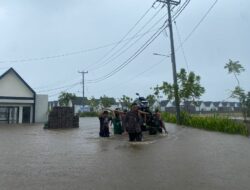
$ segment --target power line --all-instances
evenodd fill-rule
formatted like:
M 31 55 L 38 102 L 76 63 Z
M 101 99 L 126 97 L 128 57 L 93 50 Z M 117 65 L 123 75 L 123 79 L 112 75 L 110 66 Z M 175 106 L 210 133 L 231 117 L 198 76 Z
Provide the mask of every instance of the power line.
M 87 81 L 90 83 L 95 83 L 100 82 L 109 78 L 114 75 L 121 70 L 131 62 L 138 56 L 154 41 L 168 25 L 166 27 L 165 25 L 167 21 L 166 21 L 162 27 L 155 33 L 151 37 L 151 38 L 142 45 L 133 55 L 120 65 L 114 69 L 114 70 L 107 74 L 101 77 L 95 79 L 89 80 Z M 175 16 L 174 19 L 175 19 L 179 16 L 178 12 L 174 15 L 178 14 L 178 16 Z M 186 8 L 186 4 L 184 4 L 183 7 L 185 6 Z M 182 11 L 183 11 L 183 9 L 179 10 Z
M 140 40 L 145 35 L 143 35 L 135 41 L 128 47 L 121 52 L 119 52 L 131 42 L 129 41 L 125 44 L 107 59 L 106 60 L 103 64 L 95 69 L 96 70 L 97 70 L 103 67 L 116 59 L 128 50 Z M 163 5 L 159 11 L 154 15 L 153 16 L 135 35 L 137 35 L 140 31 L 141 33 L 141 30 L 145 28 L 145 26 L 153 20 L 153 18 L 157 16 L 158 14 L 162 9 L 165 5 Z M 167 16 L 167 13 L 165 14 L 159 19 L 151 27 L 145 34 L 146 34 L 153 28 L 161 21 Z M 175 15 L 180 11 L 181 11 L 184 6 L 186 7 L 186 3 L 185 3 L 180 7 L 182 8 L 178 9 L 174 15 Z M 173 11 L 175 7 L 174 7 L 170 10 Z M 119 54 L 116 56 L 115 56 L 118 52 Z M 176 16 L 175 18 L 177 18 Z M 189 4 L 189 1 L 188 2 Z M 116 57 L 113 57 L 114 56 Z
M 88 82 L 93 83 L 99 82 L 99 80 L 105 80 L 106 79 L 112 76 L 118 72 L 122 69 L 128 64 L 134 60 L 137 56 L 143 52 L 146 48 L 147 47 L 157 38 L 162 31 L 157 34 L 157 33 L 161 28 L 158 29 L 158 30 L 146 43 L 134 54 L 126 61 L 121 65 L 114 70 L 110 73 L 107 75 L 103 76 L 103 77 L 98 79 L 98 80 L 94 79 L 96 80 L 91 80 Z M 65 86 L 63 86 L 63 87 L 46 90 L 49 91 L 65 88 Z M 178 13 L 177 11 L 175 15 Z M 150 31 L 145 32 L 147 33 Z M 180 8 L 179 10 L 181 10 Z M 175 18 L 177 18 L 176 16 Z
M 74 51 L 66 53 L 55 55 L 50 56 L 46 56 L 34 58 L 25 58 L 21 59 L 5 60 L 0 61 L 0 63 L 13 63 L 26 62 L 41 61 L 45 60 L 54 59 L 65 57 L 72 56 L 79 54 L 82 54 L 90 52 L 95 51 L 109 47 L 114 45 L 120 42 L 114 42 L 109 44 L 108 44 L 93 48 L 86 49 L 82 50 Z M 148 33 L 152 32 L 153 31 L 148 31 L 148 32 L 140 34 L 137 35 L 130 38 L 125 39 L 122 41 L 128 41 L 137 38 L 141 36 L 143 36 Z M 2 67 L 1 69 L 5 69 L 8 67 Z
M 48 96 L 49 98 L 60 95 L 62 92 L 66 92 L 74 87 L 69 87 L 71 88 L 68 88 L 64 90 L 61 92 L 53 94 Z M 77 90 L 75 93 L 78 92 Z
M 119 46 L 122 41 L 123 43 L 123 41 L 136 27 L 144 18 L 154 6 L 156 2 L 156 0 L 151 7 L 150 5 L 150 7 L 140 18 L 133 26 L 122 38 L 119 42 L 118 40 L 118 43 L 113 47 L 104 55 L 98 60 L 93 64 L 91 65 L 95 65 L 100 62 L 108 56 L 109 54 L 113 52 L 113 50 Z M 89 70 L 92 68 L 90 67 L 86 68 Z
M 130 57 L 127 60 L 117 67 L 112 71 L 106 75 L 103 76 L 93 80 L 89 80 L 88 82 L 93 83 L 99 82 L 105 80 L 109 78 L 121 70 L 131 62 L 138 56 L 153 42 L 161 33 L 165 28 L 165 22 L 163 26 L 155 33 L 151 36 L 149 40 L 148 40 Z
M 126 52 L 144 37 L 145 36 L 141 36 L 126 48 L 125 47 L 131 42 L 129 42 L 125 44 L 117 51 L 102 64 L 102 66 L 100 66 L 97 68 L 95 69 L 97 70 L 110 63 L 111 62 L 112 62 L 118 58 L 119 57 Z M 163 20 L 166 15 L 165 15 L 156 21 L 146 33 L 148 33 L 150 31 L 158 24 Z M 122 51 L 121 51 L 124 47 L 125 49 Z M 115 54 L 120 53 L 117 55 Z
M 42 85 L 34 87 L 33 89 L 41 91 L 43 90 L 46 91 L 48 89 L 55 88 L 59 85 L 60 86 L 61 84 L 65 84 L 66 86 L 66 83 L 70 82 L 70 83 L 78 81 L 80 81 L 81 78 L 77 78 L 77 81 L 76 78 L 72 79 L 68 80 L 70 79 L 65 80 L 65 79 L 62 81 L 56 81 L 53 83 L 51 83 L 47 85 Z
M 209 14 L 215 6 L 217 4 L 218 0 L 215 0 L 213 4 L 210 6 L 208 10 L 198 23 L 197 23 L 193 29 L 183 41 L 177 49 L 176 51 L 178 51 L 179 48 L 189 39 L 201 24 Z
M 110 53 L 111 55 L 106 59 L 104 61 L 104 63 L 110 62 L 109 60 L 111 59 L 125 47 L 134 39 L 134 36 L 136 36 L 151 22 L 159 13 L 162 9 L 163 7 L 157 11 L 147 22 L 143 25 L 131 39 L 132 40 L 128 40 L 127 43 L 126 43 L 120 48 L 112 54 L 111 54 L 112 53 L 115 49 L 116 48 L 121 44 L 119 43 L 115 46 L 107 53 L 100 59 L 89 67 L 88 70 L 94 70 L 90 68 L 92 68 L 99 63 L 105 58 L 109 55 Z M 122 41 L 124 37 L 127 37 L 132 30 L 130 30 L 122 39 L 120 42 L 122 42 Z M 136 41 L 138 41 L 145 35 L 143 35 Z M 147 34 L 150 30 L 149 30 L 145 33 Z M 153 28 L 152 26 L 151 29 Z M 118 57 L 120 56 L 115 56 Z M 119 55 L 121 55 L 120 53 Z M 105 63 L 104 65 L 106 65 Z
M 120 82 L 114 86 L 110 88 L 105 90 L 106 92 L 110 90 L 113 90 L 115 86 L 116 87 L 122 85 L 128 82 L 132 82 L 130 81 L 134 80 L 140 76 L 146 73 L 147 72 L 151 71 L 151 70 L 163 62 L 166 58 L 163 58 L 163 59 L 149 67 L 141 72 L 137 74 L 133 77 L 127 79 L 121 82 Z
M 68 85 L 55 88 L 52 88 L 50 89 L 37 91 L 37 93 L 45 92 L 49 92 L 58 90 L 70 87 L 73 87 L 77 85 L 81 84 L 81 82 L 76 82 L 78 83 L 75 83 Z
M 183 45 L 182 46 L 182 42 L 181 38 L 180 33 L 177 26 L 176 21 L 174 21 L 175 26 L 176 28 L 177 34 L 179 41 L 179 42 L 181 46 L 182 53 L 184 58 L 184 60 L 186 64 L 187 71 L 189 72 L 189 66 L 186 56 Z
M 76 55 L 98 50 L 101 49 L 115 45 L 110 51 L 114 49 L 122 42 L 128 40 L 130 40 L 131 38 L 126 39 L 126 38 L 130 33 L 141 21 L 149 12 L 153 7 L 156 2 L 156 0 L 153 4 L 143 15 L 135 24 L 127 33 L 120 41 L 105 45 L 94 48 L 91 48 L 83 50 L 74 51 L 61 54 L 56 55 L 39 57 L 35 58 L 25 58 L 21 59 L 5 60 L 0 60 L 0 63 L 11 63 L 24 62 L 41 61 L 50 59 L 54 59 L 64 57 Z M 138 36 L 134 35 L 132 38 L 132 39 L 135 38 Z
M 179 9 L 177 11 L 178 13 L 176 15 L 173 16 L 173 20 L 175 20 L 175 18 L 177 18 L 183 11 L 187 6 L 190 3 L 190 0 L 187 0 L 183 3 L 183 5 L 179 7 Z M 174 18 L 174 17 L 176 17 Z
M 50 59 L 54 59 L 64 57 L 71 56 L 79 54 L 81 54 L 89 52 L 94 51 L 108 47 L 113 45 L 117 43 L 116 42 L 114 43 L 113 43 L 101 46 L 94 48 L 87 49 L 83 50 L 75 51 L 70 52 L 56 55 L 48 56 L 33 58 L 14 59 L 12 60 L 4 60 L 0 61 L 0 63 L 11 63 L 26 62 L 41 61 Z

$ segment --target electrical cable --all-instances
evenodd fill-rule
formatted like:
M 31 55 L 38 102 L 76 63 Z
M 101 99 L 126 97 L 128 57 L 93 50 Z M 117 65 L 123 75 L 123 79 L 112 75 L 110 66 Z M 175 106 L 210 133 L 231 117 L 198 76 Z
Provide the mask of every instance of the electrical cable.
M 215 0 L 213 4 L 210 6 L 208 10 L 201 19 L 195 26 L 192 30 L 182 42 L 182 44 L 180 44 L 176 50 L 177 52 L 181 46 L 190 38 L 201 24 L 212 10 L 215 6 L 217 4 L 218 0 Z
M 69 85 L 59 87 L 46 90 L 42 90 L 36 92 L 38 93 L 45 92 L 49 92 L 62 89 L 70 87 L 73 87 L 77 85 L 81 84 L 81 82 L 76 82 L 78 83 L 74 83 Z
M 145 35 L 140 36 L 137 40 L 124 51 L 114 58 L 113 57 L 129 44 L 134 38 L 134 36 L 137 36 L 151 21 L 159 14 L 163 7 L 157 11 L 141 28 L 132 36 L 131 40 L 128 40 L 125 44 L 112 54 L 106 59 L 102 62 L 104 62 L 104 65 L 102 67 L 108 63 L 112 61 L 121 55 L 125 52 L 137 42 L 145 36 Z M 93 68 L 93 66 L 97 65 L 115 49 L 120 44 L 118 44 L 113 48 L 112 48 L 110 52 L 109 52 L 104 56 L 96 62 L 90 66 L 90 67 L 86 69 L 92 71 L 98 68 L 99 70 L 100 66 L 96 68 L 96 67 Z M 151 28 L 150 30 L 146 30 L 148 31 L 144 33 L 146 34 L 150 32 L 156 24 L 154 24 Z M 91 69 L 92 67 L 93 69 Z
M 181 48 L 184 59 L 188 73 L 189 71 L 189 66 L 186 55 L 184 49 L 184 48 L 182 44 L 182 40 L 180 34 L 180 33 L 177 26 L 176 21 L 174 21 L 174 22 L 176 29 L 178 38 Z
M 124 47 L 126 47 L 126 45 L 128 45 L 130 42 L 123 45 L 120 49 L 118 49 L 118 51 L 115 52 L 112 56 L 115 56 L 115 57 L 112 58 L 112 57 L 110 57 L 112 59 L 106 60 L 106 62 L 104 62 L 102 65 L 94 69 L 97 70 L 103 67 L 111 62 L 113 62 L 115 60 L 123 54 L 128 51 L 130 48 L 133 47 L 135 44 L 145 36 L 142 36 L 138 38 L 138 39 L 133 42 L 133 43 L 128 46 L 126 49 L 123 50 L 123 51 L 121 51 Z M 150 28 L 150 29 L 146 32 L 145 33 L 147 33 L 152 30 L 156 25 L 159 24 L 161 20 L 162 21 L 165 18 L 166 14 L 162 17 L 156 21 Z M 119 53 L 118 55 L 116 55 L 116 56 L 115 55 L 116 53 Z M 120 54 L 119 51 L 121 51 Z
M 93 80 L 88 80 L 89 83 L 95 83 L 100 82 L 109 78 L 121 70 L 131 62 L 138 56 L 154 41 L 168 25 L 166 26 L 164 26 L 167 21 L 165 21 L 164 25 L 155 33 L 153 35 L 147 42 L 143 44 L 143 46 L 136 51 L 133 55 L 119 66 L 114 69 L 114 70 L 107 74 L 103 76 Z M 177 16 L 174 16 L 174 19 L 176 19 L 180 14 L 179 15 L 177 11 Z M 184 9 L 180 9 L 181 13 Z M 183 7 L 186 7 L 186 4 L 184 4 Z M 164 28 L 163 29 L 163 30 L 160 29 Z M 187 2 L 189 2 L 188 0 Z
M 141 17 L 133 26 L 122 38 L 119 42 L 118 40 L 118 43 L 113 47 L 103 56 L 99 59 L 93 64 L 91 64 L 91 66 L 95 65 L 102 61 L 104 59 L 111 53 L 112 53 L 114 49 L 118 47 L 124 40 L 136 27 L 144 18 L 154 6 L 154 5 L 156 2 L 156 0 L 153 4 Z M 88 67 L 90 68 L 85 68 L 88 70 L 92 67 Z
M 155 64 L 154 64 L 143 71 L 135 75 L 135 76 L 125 80 L 121 82 L 120 82 L 114 86 L 110 87 L 112 88 L 105 89 L 105 92 L 112 90 L 116 87 L 119 86 L 126 84 L 128 82 L 132 82 L 130 81 L 134 80 L 140 76 L 146 73 L 147 72 L 151 71 L 151 70 L 160 64 L 165 60 L 167 59 L 165 58 L 164 58 L 158 62 Z
M 138 56 L 153 42 L 161 33 L 165 28 L 166 26 L 165 27 L 166 21 L 163 26 L 155 33 L 154 34 L 151 38 L 144 43 L 142 47 L 137 50 L 133 55 L 120 65 L 117 67 L 112 71 L 106 75 L 101 77 L 94 80 L 88 80 L 88 82 L 93 83 L 94 81 L 94 83 L 102 81 L 107 79 L 108 78 L 109 78 L 121 70 L 131 62 Z
M 112 49 L 119 45 L 122 41 L 127 40 L 125 39 L 128 35 L 140 22 L 149 12 L 153 7 L 153 6 L 156 2 L 153 3 L 153 4 L 143 15 L 129 31 L 120 41 L 113 43 L 101 46 L 94 48 L 87 49 L 83 50 L 75 51 L 70 52 L 56 55 L 48 56 L 39 57 L 35 58 L 25 58 L 21 59 L 5 60 L 0 60 L 0 63 L 11 63 L 24 62 L 41 61 L 49 59 L 53 59 L 62 57 L 71 56 L 73 55 L 85 53 L 98 50 L 101 49 L 111 46 L 115 44 L 115 45 Z M 133 37 L 135 37 L 134 35 Z

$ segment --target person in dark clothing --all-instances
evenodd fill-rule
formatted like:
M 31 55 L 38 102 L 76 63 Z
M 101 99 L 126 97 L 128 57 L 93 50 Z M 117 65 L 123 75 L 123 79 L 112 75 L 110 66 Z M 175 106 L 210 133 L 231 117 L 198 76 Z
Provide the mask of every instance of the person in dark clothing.
M 165 126 L 164 122 L 161 117 L 161 114 L 157 109 L 154 114 L 152 115 L 152 119 L 153 123 L 152 121 L 150 128 L 149 129 L 149 135 L 156 135 L 158 133 L 163 133 L 163 129 L 165 133 L 168 134 L 168 133 Z
M 167 134 L 168 133 L 165 126 L 164 122 L 161 117 L 161 114 L 158 110 L 155 114 L 156 125 L 158 132 L 162 133 L 164 129 L 164 132 Z
M 138 104 L 134 103 L 132 105 L 131 111 L 129 111 L 126 115 L 125 119 L 125 123 L 126 129 L 129 135 L 129 141 L 142 141 L 141 121 L 141 119 L 138 110 L 139 110 L 137 105 Z
M 104 111 L 99 117 L 100 123 L 100 129 L 99 136 L 102 137 L 109 137 L 110 135 L 109 129 L 110 123 L 112 120 L 112 119 L 110 116 L 109 118 L 108 111 Z

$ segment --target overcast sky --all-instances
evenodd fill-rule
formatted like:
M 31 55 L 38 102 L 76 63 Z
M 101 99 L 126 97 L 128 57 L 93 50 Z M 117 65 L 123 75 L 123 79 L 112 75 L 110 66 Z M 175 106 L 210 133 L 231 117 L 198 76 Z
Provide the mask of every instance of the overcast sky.
M 89 80 L 94 80 L 106 75 L 123 63 L 139 48 L 145 43 L 164 22 L 166 17 L 153 27 L 151 27 L 167 13 L 166 7 L 162 8 L 156 4 L 155 8 L 149 9 L 154 1 L 150 0 L 64 0 L 0 0 L 0 74 L 12 66 L 36 92 L 49 95 L 49 100 L 55 100 L 61 91 L 66 90 L 81 96 L 82 94 L 81 75 L 77 72 L 84 70 L 90 72 L 84 76 L 86 80 L 85 96 L 89 97 L 93 96 L 98 97 L 106 95 L 118 98 L 124 94 L 133 97 L 137 91 L 142 95 L 147 95 L 153 92 L 149 89 L 165 81 L 172 82 L 172 68 L 170 59 L 153 55 L 153 53 L 170 54 L 169 32 L 163 32 L 146 50 L 119 72 L 107 79 L 96 83 L 90 83 Z M 229 90 L 234 88 L 237 83 L 232 75 L 228 75 L 224 67 L 229 59 L 239 60 L 246 70 L 239 78 L 242 86 L 245 90 L 250 90 L 250 56 L 249 51 L 250 37 L 250 14 L 249 10 L 250 0 L 219 0 L 206 18 L 188 40 L 184 43 L 183 47 L 187 63 L 180 48 L 176 53 L 177 69 L 184 68 L 194 72 L 201 76 L 201 83 L 206 89 L 206 93 L 202 96 L 201 100 L 223 101 L 229 96 Z M 185 39 L 216 0 L 192 0 L 176 20 L 181 39 Z M 120 41 L 148 9 L 149 12 L 126 38 L 130 38 L 138 33 L 141 37 Z M 177 33 L 176 27 L 174 26 L 175 47 L 179 47 L 180 42 Z M 85 50 L 98 48 L 96 50 L 84 51 Z M 178 7 L 172 11 L 174 15 Z M 149 24 L 142 28 L 147 23 Z

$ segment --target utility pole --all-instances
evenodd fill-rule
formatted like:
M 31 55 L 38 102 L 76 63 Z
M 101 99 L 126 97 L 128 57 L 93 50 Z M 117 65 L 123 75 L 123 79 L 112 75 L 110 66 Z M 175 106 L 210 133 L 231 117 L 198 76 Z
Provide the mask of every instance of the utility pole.
M 180 4 L 181 1 L 169 0 L 159 0 L 157 1 L 166 4 L 167 4 L 168 14 L 168 20 L 170 36 L 171 54 L 172 68 L 173 72 L 174 90 L 175 99 L 176 113 L 177 124 L 181 124 L 180 113 L 180 102 L 179 98 L 177 78 L 176 67 L 175 50 L 174 45 L 174 41 L 172 25 L 171 4 L 172 5 L 176 6 Z
M 86 71 L 80 71 L 82 72 L 79 71 L 77 72 L 82 74 L 82 78 L 83 92 L 83 98 L 82 96 L 83 100 L 83 106 L 84 104 L 84 98 L 85 96 L 84 91 L 85 93 L 84 89 L 84 86 L 85 82 L 84 84 L 85 80 L 85 74 L 89 73 L 87 72 L 89 71 L 84 72 Z

